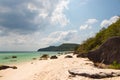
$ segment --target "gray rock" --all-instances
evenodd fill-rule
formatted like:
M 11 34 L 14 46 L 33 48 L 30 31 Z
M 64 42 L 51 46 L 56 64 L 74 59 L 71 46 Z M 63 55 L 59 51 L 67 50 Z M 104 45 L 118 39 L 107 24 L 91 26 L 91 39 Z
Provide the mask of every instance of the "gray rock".
M 82 72 L 75 70 L 68 70 L 68 72 L 72 75 L 77 76 L 75 75 L 79 76 L 90 77 L 88 78 L 98 79 L 107 78 L 120 76 L 120 72 L 108 72 L 110 73 L 106 72 L 90 72 L 92 73 L 88 72 Z

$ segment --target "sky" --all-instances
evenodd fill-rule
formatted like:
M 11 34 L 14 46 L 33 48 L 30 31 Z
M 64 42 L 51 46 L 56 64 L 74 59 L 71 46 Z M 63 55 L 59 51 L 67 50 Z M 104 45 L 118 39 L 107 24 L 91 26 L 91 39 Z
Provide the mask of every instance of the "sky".
M 118 20 L 120 13 L 120 0 L 0 0 L 0 51 L 36 51 L 40 48 L 41 48 L 53 45 L 59 45 L 63 43 L 76 43 L 80 44 L 85 40 L 91 37 L 95 36 L 96 33 L 104 27 L 106 27 L 105 28 Z

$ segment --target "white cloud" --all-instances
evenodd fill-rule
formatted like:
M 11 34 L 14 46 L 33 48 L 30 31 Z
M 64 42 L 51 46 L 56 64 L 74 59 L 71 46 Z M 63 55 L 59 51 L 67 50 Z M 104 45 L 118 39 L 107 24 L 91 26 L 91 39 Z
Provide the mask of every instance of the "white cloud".
M 65 26 L 69 23 L 69 19 L 67 18 L 65 13 L 63 12 L 68 9 L 68 5 L 70 0 L 28 0 L 30 1 L 26 0 L 20 0 L 19 2 L 15 0 L 13 0 L 9 2 L 9 0 L 7 0 L 9 4 L 6 3 L 6 0 L 2 0 L 4 1 L 0 1 L 0 26 L 4 27 L 5 29 L 6 27 L 7 32 L 4 33 L 7 33 L 9 31 L 14 32 L 12 31 L 17 31 L 15 32 L 20 33 L 29 34 L 30 32 L 33 33 L 39 30 L 43 31 L 42 30 L 44 29 L 45 30 L 47 26 L 51 27 L 55 26 L 55 27 L 59 25 L 60 26 Z M 15 4 L 13 6 L 13 3 L 17 3 Z
M 48 15 L 48 13 L 42 12 L 44 13 L 40 13 L 39 16 L 45 19 Z
M 99 21 L 96 19 L 89 19 L 85 22 L 88 24 L 93 24 Z
M 53 29 L 54 30 L 50 29 L 49 31 L 49 28 L 54 28 L 54 27 L 59 25 L 61 26 L 65 26 L 69 23 L 69 19 L 66 16 L 64 12 L 65 10 L 69 9 L 68 6 L 70 0 L 30 0 L 28 1 L 24 0 L 20 0 L 19 2 L 15 0 L 10 1 L 10 3 L 8 5 L 5 0 L 1 1 L 0 2 L 0 40 L 0 50 L 35 50 L 41 47 L 49 46 L 48 44 L 54 43 L 58 43 L 64 41 L 71 41 L 72 39 L 75 35 L 76 31 L 59 31 L 51 33 L 49 36 L 47 36 L 49 32 L 56 31 Z M 13 6 L 13 3 L 17 3 L 15 4 Z M 8 1 L 9 3 L 9 0 L 7 0 Z M 6 45 L 8 46 L 5 46 Z
M 85 23 L 84 25 L 80 25 L 80 30 L 92 29 L 92 25 L 96 23 L 97 21 L 98 23 L 98 20 L 93 18 L 94 19 L 88 19 Z
M 37 8 L 34 4 L 30 3 L 28 3 L 28 9 L 32 11 L 37 10 Z
M 80 31 L 81 30 L 91 29 L 93 27 L 87 24 L 84 25 L 81 25 L 80 27 Z
M 47 47 L 45 46 L 60 44 L 66 42 L 76 42 L 74 41 L 79 39 L 78 38 L 77 31 L 75 30 L 70 30 L 66 31 L 58 31 L 50 33 L 48 36 L 44 35 L 44 33 L 38 32 L 36 32 L 32 34 L 23 35 L 11 33 L 10 31 L 9 36 L 4 36 L 0 37 L 0 48 L 1 46 L 0 50 L 18 50 L 27 51 L 27 50 L 29 51 L 36 50 L 42 47 Z M 5 46 L 6 45 L 8 46 Z
M 59 31 L 53 32 L 49 35 L 41 40 L 45 42 L 46 42 L 47 45 L 59 44 L 65 42 L 72 42 L 73 40 L 76 36 L 77 31 L 75 30 L 71 30 L 67 31 Z
M 100 26 L 103 27 L 107 27 L 113 23 L 115 23 L 119 18 L 119 16 L 114 16 L 112 17 L 108 20 L 104 20 L 102 21 Z
M 0 37 L 0 48 L 1 46 L 0 50 L 5 51 L 3 50 L 7 51 L 5 50 L 12 51 L 21 51 L 19 50 L 24 51 L 31 51 L 35 50 L 35 52 L 38 48 L 43 47 L 45 46 L 45 42 L 41 42 L 41 39 L 44 35 L 40 32 L 36 32 L 32 34 L 23 35 L 11 33 L 9 33 L 9 36 L 4 36 Z
M 64 12 L 64 9 L 68 9 L 67 5 L 69 4 L 69 0 L 63 0 L 59 1 L 59 2 L 52 14 L 51 19 L 51 23 L 54 24 L 61 24 L 62 26 L 66 26 L 69 22 L 69 20 L 68 20 L 63 12 Z

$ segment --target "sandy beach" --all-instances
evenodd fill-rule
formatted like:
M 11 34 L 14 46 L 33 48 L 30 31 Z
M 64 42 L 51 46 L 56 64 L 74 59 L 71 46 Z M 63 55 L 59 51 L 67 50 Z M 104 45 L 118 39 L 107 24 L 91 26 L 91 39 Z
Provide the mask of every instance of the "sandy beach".
M 59 56 L 58 59 L 54 59 L 42 60 L 35 60 L 28 62 L 15 65 L 13 65 L 18 67 L 18 69 L 11 69 L 1 70 L 0 73 L 0 80 L 94 80 L 86 77 L 78 76 L 74 77 L 70 77 L 70 73 L 69 75 L 68 70 L 75 69 L 75 68 L 80 70 L 84 72 L 85 70 L 90 71 L 100 71 L 101 69 L 96 68 L 92 65 L 94 64 L 86 58 L 76 58 L 74 55 L 73 58 L 63 58 L 66 56 L 65 55 Z M 110 78 L 100 79 L 103 80 L 120 80 L 120 77 L 112 77 L 114 78 Z M 106 69 L 102 70 L 106 72 L 113 71 L 120 71 L 118 70 Z M 95 80 L 97 80 L 96 78 Z

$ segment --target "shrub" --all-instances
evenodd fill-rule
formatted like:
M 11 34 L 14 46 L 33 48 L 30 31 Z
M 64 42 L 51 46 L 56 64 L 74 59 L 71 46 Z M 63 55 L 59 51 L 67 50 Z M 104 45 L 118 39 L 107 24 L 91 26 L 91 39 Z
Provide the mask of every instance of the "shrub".
M 109 68 L 114 69 L 120 69 L 120 64 L 115 61 L 113 61 L 113 62 L 109 67 Z

